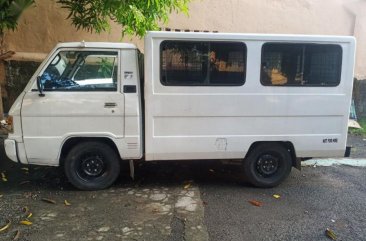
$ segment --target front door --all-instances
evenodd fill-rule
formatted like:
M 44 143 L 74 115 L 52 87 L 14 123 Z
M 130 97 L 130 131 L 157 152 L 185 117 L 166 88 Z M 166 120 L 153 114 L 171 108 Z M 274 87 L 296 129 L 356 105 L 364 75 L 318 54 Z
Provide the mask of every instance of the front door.
M 58 160 L 62 143 L 68 138 L 74 136 L 100 136 L 112 138 L 124 138 L 124 96 L 120 90 L 120 71 L 121 67 L 119 50 L 74 50 L 60 49 L 39 74 L 44 88 L 44 97 L 40 96 L 35 83 L 32 89 L 27 92 L 23 100 L 22 114 L 22 127 L 25 147 L 29 163 L 49 165 L 58 165 Z

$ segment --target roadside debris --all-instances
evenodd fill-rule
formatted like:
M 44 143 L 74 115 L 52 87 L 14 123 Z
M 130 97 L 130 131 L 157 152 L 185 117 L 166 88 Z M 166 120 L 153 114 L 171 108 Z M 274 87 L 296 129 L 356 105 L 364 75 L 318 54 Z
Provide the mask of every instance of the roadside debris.
M 187 189 L 191 187 L 191 183 L 189 183 L 185 185 L 184 188 L 185 189 Z
M 20 231 L 18 230 L 17 229 L 13 238 L 13 241 L 18 240 L 20 236 Z
M 185 182 L 184 183 L 184 189 L 187 189 L 191 187 L 193 182 L 194 181 L 190 180 Z
M 327 228 L 325 232 L 326 236 L 331 239 L 334 240 L 338 239 L 337 238 L 335 233 L 331 229 Z
M 255 206 L 260 207 L 264 204 L 263 203 L 259 201 L 255 200 L 249 200 L 248 202 Z
M 10 219 L 9 221 L 8 219 L 6 225 L 0 228 L 0 233 L 5 231 L 10 227 L 11 223 Z
M 6 176 L 4 172 L 1 172 L 1 178 L 3 182 L 7 182 L 8 181 Z
M 51 199 L 46 198 L 42 198 L 41 200 L 48 203 L 52 204 L 56 204 L 56 201 Z
M 280 197 L 280 195 L 276 194 L 275 194 L 272 196 L 276 199 L 279 199 Z
M 21 182 L 18 184 L 21 185 L 29 184 L 31 182 L 28 180 L 26 180 Z
M 32 222 L 28 220 L 24 220 L 20 221 L 20 224 L 28 226 L 33 224 L 32 223 Z

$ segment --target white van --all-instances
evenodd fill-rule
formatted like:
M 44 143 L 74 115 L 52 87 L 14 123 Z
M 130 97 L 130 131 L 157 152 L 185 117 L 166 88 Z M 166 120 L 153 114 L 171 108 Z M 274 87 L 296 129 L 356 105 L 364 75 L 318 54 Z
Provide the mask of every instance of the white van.
M 58 44 L 40 66 L 11 108 L 7 122 L 12 131 L 4 142 L 7 156 L 14 161 L 26 164 L 58 166 L 62 165 L 70 182 L 78 188 L 88 190 L 106 188 L 115 181 L 119 173 L 120 160 L 141 160 L 235 159 L 242 161 L 243 173 L 252 184 L 261 187 L 274 187 L 285 179 L 293 166 L 300 168 L 300 160 L 315 157 L 332 157 L 343 156 L 346 148 L 347 124 L 352 92 L 355 51 L 355 38 L 346 36 L 263 35 L 258 34 L 150 32 L 145 36 L 145 49 L 144 64 L 139 50 L 133 44 L 83 42 Z

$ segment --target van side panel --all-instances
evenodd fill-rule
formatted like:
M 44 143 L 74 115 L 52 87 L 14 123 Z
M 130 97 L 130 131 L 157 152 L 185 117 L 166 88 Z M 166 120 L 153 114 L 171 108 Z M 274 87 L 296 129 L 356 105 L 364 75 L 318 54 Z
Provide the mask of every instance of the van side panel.
M 294 146 L 297 157 L 328 157 L 343 156 L 346 144 L 348 116 L 352 90 L 355 43 L 354 39 L 349 37 L 328 38 L 316 37 L 270 36 L 258 37 L 243 35 L 209 34 L 196 35 L 194 40 L 192 36 L 179 33 L 169 35 L 156 33 L 150 33 L 145 40 L 145 132 L 146 160 L 199 159 L 210 159 L 243 158 L 253 142 L 261 141 L 290 141 Z M 185 38 L 198 41 L 202 40 L 239 41 L 245 43 L 247 48 L 247 60 L 245 85 L 240 86 L 163 86 L 160 81 L 160 43 L 165 40 L 181 40 Z M 263 86 L 260 82 L 261 50 L 264 43 L 273 41 L 301 43 L 324 43 L 341 45 L 343 54 L 342 61 L 341 80 L 339 85 L 334 87 L 307 87 Z

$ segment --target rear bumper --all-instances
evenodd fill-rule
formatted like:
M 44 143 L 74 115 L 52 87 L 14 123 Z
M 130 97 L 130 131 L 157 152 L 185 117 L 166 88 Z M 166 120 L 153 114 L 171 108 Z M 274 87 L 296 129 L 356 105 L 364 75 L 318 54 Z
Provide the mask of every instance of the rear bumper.
M 10 139 L 6 139 L 4 142 L 4 146 L 7 157 L 13 161 L 19 163 L 27 164 L 27 163 L 24 146 L 23 143 L 18 143 L 14 140 Z

